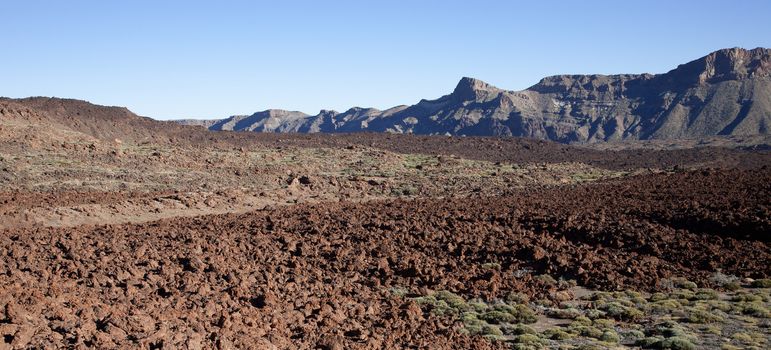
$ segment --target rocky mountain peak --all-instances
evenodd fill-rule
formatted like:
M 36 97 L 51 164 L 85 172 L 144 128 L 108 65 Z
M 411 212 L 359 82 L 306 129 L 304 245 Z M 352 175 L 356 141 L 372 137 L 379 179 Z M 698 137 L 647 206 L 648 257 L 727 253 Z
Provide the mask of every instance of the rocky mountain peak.
M 727 80 L 745 79 L 751 77 L 766 77 L 771 76 L 771 49 L 759 48 L 749 50 L 741 48 L 729 48 L 715 51 L 705 56 L 680 66 L 666 74 L 670 78 L 691 84 L 714 83 Z
M 502 91 L 502 90 L 475 78 L 463 77 L 456 86 L 452 94 L 456 98 L 462 101 L 470 101 L 477 100 L 484 96 L 488 95 L 491 93 L 497 93 Z

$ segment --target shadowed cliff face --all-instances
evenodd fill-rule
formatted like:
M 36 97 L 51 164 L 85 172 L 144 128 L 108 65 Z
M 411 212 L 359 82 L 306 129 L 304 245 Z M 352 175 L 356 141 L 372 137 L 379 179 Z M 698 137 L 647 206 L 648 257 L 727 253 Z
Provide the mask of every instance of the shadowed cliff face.
M 768 134 L 771 121 L 771 50 L 762 48 L 750 50 L 735 48 L 720 50 L 680 66 L 664 74 L 582 75 L 563 75 L 547 77 L 524 91 L 506 91 L 472 78 L 463 77 L 452 93 L 434 100 L 422 100 L 413 106 L 400 106 L 384 111 L 374 109 L 354 108 L 342 113 L 328 110 L 312 117 L 298 112 L 272 111 L 258 112 L 251 116 L 231 117 L 209 126 L 213 130 L 264 131 L 275 132 L 351 132 L 364 131 L 425 134 L 518 136 L 551 140 L 566 143 L 591 143 L 608 141 L 695 138 L 718 135 L 745 135 Z

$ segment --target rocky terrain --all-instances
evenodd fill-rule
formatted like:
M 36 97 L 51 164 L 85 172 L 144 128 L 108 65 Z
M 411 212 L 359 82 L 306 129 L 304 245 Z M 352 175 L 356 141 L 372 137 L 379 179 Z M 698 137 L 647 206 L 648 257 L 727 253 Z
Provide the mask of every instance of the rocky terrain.
M 548 77 L 524 91 L 506 91 L 472 78 L 462 78 L 451 94 L 432 100 L 423 100 L 412 106 L 399 106 L 383 111 L 371 108 L 352 108 L 342 113 L 325 110 L 314 116 L 295 111 L 268 110 L 245 116 L 234 116 L 221 120 L 199 121 L 179 121 L 185 124 L 205 126 L 211 130 L 308 133 L 341 133 L 365 131 L 430 135 L 471 135 L 519 136 L 568 143 L 596 143 L 610 141 L 698 139 L 709 136 L 739 136 L 768 135 L 771 124 L 771 50 L 763 48 L 749 50 L 734 48 L 714 52 L 662 74 L 582 75 L 564 75 Z
M 771 152 L 751 137 L 731 136 L 738 145 L 752 139 L 753 147 L 722 147 L 724 140 L 701 144 L 638 144 L 589 148 L 524 138 L 426 136 L 380 133 L 329 134 L 220 132 L 139 117 L 124 108 L 98 106 L 75 100 L 31 98 L 0 101 L 0 349 L 58 348 L 237 349 L 650 349 L 762 349 L 771 344 Z M 493 88 L 469 80 L 474 92 Z M 705 80 L 734 79 L 717 73 Z M 296 114 L 272 114 L 303 121 Z

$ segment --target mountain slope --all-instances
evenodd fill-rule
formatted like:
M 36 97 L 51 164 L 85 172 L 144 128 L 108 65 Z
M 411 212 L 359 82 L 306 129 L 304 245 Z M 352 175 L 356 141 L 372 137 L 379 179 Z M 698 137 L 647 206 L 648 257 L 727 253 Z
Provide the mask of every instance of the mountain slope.
M 345 112 L 325 111 L 313 116 L 297 112 L 267 110 L 248 116 L 237 116 L 214 122 L 208 128 L 213 130 L 313 133 L 318 132 L 354 132 L 363 131 L 426 134 L 520 136 L 570 143 L 592 143 L 608 141 L 697 138 L 719 135 L 745 136 L 769 133 L 771 122 L 771 50 L 762 48 L 750 50 L 735 48 L 716 51 L 664 74 L 596 75 L 563 75 L 544 78 L 537 84 L 523 91 L 506 91 L 472 78 L 462 78 L 452 93 L 433 100 L 422 100 L 413 106 L 400 106 L 384 111 L 355 107 Z

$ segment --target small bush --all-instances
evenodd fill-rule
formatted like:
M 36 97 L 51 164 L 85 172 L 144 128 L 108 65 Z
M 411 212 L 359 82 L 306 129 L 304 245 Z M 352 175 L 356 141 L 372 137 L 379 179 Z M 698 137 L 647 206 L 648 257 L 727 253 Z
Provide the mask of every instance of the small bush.
M 580 316 L 583 316 L 580 310 L 573 308 L 569 308 L 565 309 L 551 309 L 546 312 L 549 317 L 560 319 L 575 319 Z
M 557 280 L 556 280 L 551 276 L 547 274 L 543 274 L 541 275 L 535 276 L 535 279 L 542 282 L 544 284 L 548 286 L 552 286 L 557 284 Z
M 691 300 L 714 300 L 718 299 L 718 293 L 715 291 L 711 289 L 699 289 L 695 294 Z
M 548 329 L 543 332 L 542 335 L 545 338 L 555 340 L 565 340 L 573 338 L 573 335 L 559 328 L 551 328 L 553 329 Z
M 503 336 L 504 334 L 500 328 L 498 326 L 486 324 L 488 325 L 482 325 L 481 332 L 484 335 L 486 335 Z
M 608 316 L 621 320 L 626 321 L 633 321 L 638 319 L 644 316 L 643 312 L 633 307 L 624 306 L 618 303 L 614 302 L 610 302 L 602 306 L 601 309 L 606 312 Z
M 607 342 L 613 343 L 617 343 L 621 340 L 619 336 L 615 331 L 611 330 L 604 330 L 602 334 L 598 339 Z
M 669 299 L 669 296 L 666 294 L 658 292 L 656 292 L 651 295 L 648 300 L 651 302 L 656 302 Z
M 656 344 L 660 343 L 663 339 L 663 338 L 655 336 L 650 336 L 652 337 L 647 337 L 639 339 L 635 342 L 635 345 L 644 348 L 648 348 L 652 347 Z
M 516 336 L 513 341 L 516 343 L 520 344 L 533 345 L 537 345 L 537 346 L 542 344 L 543 340 L 538 337 L 537 335 L 531 334 L 521 334 L 523 335 Z
M 608 319 L 597 319 L 593 320 L 593 325 L 597 327 L 604 328 L 612 328 L 614 327 L 616 323 L 614 320 Z
M 759 279 L 752 282 L 751 287 L 756 288 L 771 288 L 771 279 L 767 278 L 763 278 L 765 279 Z
M 764 298 L 760 295 L 751 293 L 742 292 L 744 293 L 738 293 L 734 295 L 731 297 L 731 301 L 736 302 L 751 302 L 762 301 L 763 299 Z
M 735 281 L 731 282 L 729 282 L 721 286 L 725 289 L 729 291 L 736 291 L 742 288 L 739 282 Z
M 523 324 L 516 324 L 514 325 L 505 325 L 501 327 L 501 329 L 505 335 L 510 335 L 534 334 L 538 334 L 533 328 Z
M 447 291 L 440 291 L 434 294 L 436 299 L 445 301 L 451 308 L 459 309 L 463 309 L 467 308 L 467 304 L 463 298 L 451 292 Z
M 732 338 L 737 341 L 747 344 L 753 343 L 753 339 L 749 334 L 740 332 L 732 335 Z
M 748 303 L 742 303 L 736 307 L 740 308 L 742 314 L 762 318 L 771 318 L 771 311 L 762 304 L 757 302 L 752 302 Z
M 692 308 L 689 311 L 687 318 L 687 321 L 691 323 L 699 323 L 697 324 L 712 323 L 722 322 L 725 320 L 719 315 L 713 314 L 709 312 Z
M 696 346 L 689 340 L 685 338 L 679 337 L 670 337 L 672 338 L 667 338 L 655 344 L 654 343 L 654 347 L 660 349 L 685 350 L 695 350 Z
M 529 297 L 526 295 L 522 293 L 512 292 L 507 295 L 505 299 L 507 303 L 512 304 L 527 304 L 529 301 Z
M 502 311 L 494 310 L 486 312 L 480 316 L 481 319 L 490 323 L 496 324 L 509 323 L 515 320 L 512 314 Z

